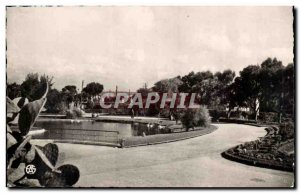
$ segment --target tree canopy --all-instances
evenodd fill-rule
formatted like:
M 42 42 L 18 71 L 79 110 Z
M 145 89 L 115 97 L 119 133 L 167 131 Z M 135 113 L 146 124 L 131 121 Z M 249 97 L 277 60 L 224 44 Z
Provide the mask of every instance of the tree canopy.
M 42 97 L 45 91 L 45 84 L 48 83 L 50 89 L 53 84 L 53 77 L 50 77 L 46 75 L 39 76 L 38 73 L 31 73 L 27 75 L 24 82 L 20 85 L 21 92 L 21 96 L 29 99 L 29 101 L 33 101 L 38 99 Z
M 291 115 L 294 119 L 295 111 L 295 67 L 293 63 L 284 66 L 281 61 L 276 58 L 268 58 L 259 65 L 249 65 L 240 71 L 237 77 L 234 71 L 228 69 L 221 72 L 217 72 L 213 73 L 209 71 L 191 72 L 183 76 L 178 76 L 171 78 L 167 78 L 156 82 L 151 89 L 144 88 L 138 89 L 137 92 L 142 93 L 143 99 L 150 92 L 166 93 L 170 94 L 180 92 L 197 94 L 196 99 L 201 105 L 205 105 L 209 110 L 220 110 L 224 111 L 228 108 L 228 115 L 234 107 L 248 107 L 256 120 L 258 116 L 259 111 L 277 113 L 280 121 L 282 115 Z M 26 76 L 24 81 L 20 84 L 15 83 L 7 84 L 7 96 L 11 99 L 18 97 L 28 98 L 30 102 L 38 99 L 44 94 L 44 85 L 47 81 L 49 85 L 48 99 L 45 107 L 54 110 L 60 108 L 61 102 L 69 103 L 75 100 L 77 102 L 100 94 L 104 89 L 102 84 L 95 82 L 88 83 L 81 93 L 77 93 L 77 89 L 75 85 L 67 85 L 60 91 L 50 88 L 53 84 L 53 78 L 45 75 L 40 76 L 36 73 L 31 73 Z
M 155 83 L 152 89 L 153 89 L 153 91 L 161 93 L 165 93 L 172 92 L 177 93 L 178 91 L 179 86 L 182 84 L 182 81 L 179 76 L 176 77 L 168 79 L 164 79 Z
M 83 87 L 83 92 L 84 92 L 92 96 L 95 96 L 99 94 L 103 91 L 104 88 L 102 84 L 94 82 L 92 82 L 88 84 L 87 85 L 84 89 Z
M 237 106 L 241 106 L 250 107 L 254 113 L 256 120 L 259 110 L 266 112 L 277 112 L 280 117 L 282 113 L 293 113 L 294 99 L 294 65 L 290 64 L 284 68 L 281 61 L 278 61 L 275 57 L 274 59 L 268 58 L 259 65 L 250 65 L 245 68 L 240 72 L 240 76 L 236 78 L 234 82 L 231 86 L 231 90 L 230 99 L 231 97 L 230 106 L 232 107 Z

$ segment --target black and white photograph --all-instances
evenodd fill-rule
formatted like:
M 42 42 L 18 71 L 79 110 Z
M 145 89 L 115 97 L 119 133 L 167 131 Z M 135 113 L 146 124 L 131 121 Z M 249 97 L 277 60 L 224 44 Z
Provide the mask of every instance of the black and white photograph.
M 9 5 L 5 7 L 6 68 L 6 134 L 1 141 L 6 141 L 6 180 L 5 185 L 8 189 L 49 188 L 288 188 L 295 189 L 296 163 L 296 87 L 295 30 L 296 8 L 292 6 L 133 6 L 126 5 L 104 6 L 99 4 L 91 6 L 38 5 L 34 6 Z

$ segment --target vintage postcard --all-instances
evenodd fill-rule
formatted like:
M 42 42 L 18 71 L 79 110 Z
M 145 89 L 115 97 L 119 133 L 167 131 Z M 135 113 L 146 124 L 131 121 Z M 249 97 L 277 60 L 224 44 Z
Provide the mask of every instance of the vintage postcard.
M 295 188 L 295 106 L 294 19 L 295 9 L 291 6 L 110 6 L 6 6 L 6 71 L 7 75 L 6 94 L 6 186 L 10 188 L 60 187 L 65 188 L 110 188 L 237 188 Z

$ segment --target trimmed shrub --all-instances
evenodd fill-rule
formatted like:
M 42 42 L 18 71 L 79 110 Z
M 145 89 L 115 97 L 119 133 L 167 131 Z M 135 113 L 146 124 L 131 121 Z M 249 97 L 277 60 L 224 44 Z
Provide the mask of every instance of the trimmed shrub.
M 188 129 L 189 128 L 198 127 L 196 126 L 206 127 L 210 125 L 211 118 L 209 115 L 208 111 L 205 107 L 201 106 L 197 109 L 186 109 L 181 118 L 181 121 L 184 126 Z
M 198 122 L 197 126 L 209 127 L 207 126 L 209 126 L 211 122 L 211 118 L 207 109 L 208 108 L 206 108 L 202 106 L 199 106 L 201 107 L 197 110 L 196 115 L 197 118 L 198 116 Z

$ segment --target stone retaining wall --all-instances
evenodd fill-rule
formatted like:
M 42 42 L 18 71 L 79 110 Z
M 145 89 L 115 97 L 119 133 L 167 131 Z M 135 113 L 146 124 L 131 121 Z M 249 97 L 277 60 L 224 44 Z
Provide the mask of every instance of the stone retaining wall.
M 218 128 L 215 126 L 210 125 L 212 126 L 205 128 L 201 127 L 195 128 L 198 130 L 193 131 L 176 133 L 166 134 L 161 134 L 153 135 L 142 137 L 132 137 L 124 139 L 121 142 L 121 147 L 132 147 L 139 146 L 152 145 L 156 144 L 165 143 L 182 140 L 190 138 L 197 137 L 203 135 L 208 134 L 216 130 Z

